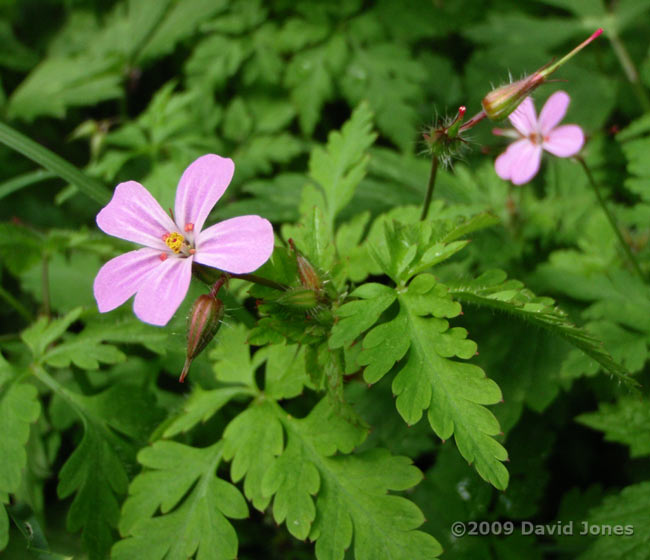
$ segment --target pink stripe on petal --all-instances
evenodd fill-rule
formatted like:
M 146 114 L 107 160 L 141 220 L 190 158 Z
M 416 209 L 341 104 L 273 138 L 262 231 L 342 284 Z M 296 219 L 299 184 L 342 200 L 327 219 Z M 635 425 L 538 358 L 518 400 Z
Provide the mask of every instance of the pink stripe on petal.
M 107 234 L 153 248 L 166 250 L 166 246 L 161 237 L 166 233 L 176 231 L 177 227 L 149 192 L 140 184 L 134 181 L 128 181 L 118 185 L 109 204 L 100 211 L 96 219 L 97 225 Z
M 495 161 L 495 170 L 500 177 L 505 180 L 511 180 L 513 184 L 520 185 L 525 183 L 531 180 L 537 172 L 540 164 L 542 149 L 527 139 L 522 139 L 511 144 Z
M 187 223 L 192 223 L 194 232 L 200 232 L 210 212 L 227 188 L 234 173 L 234 164 L 232 160 L 212 154 L 207 154 L 194 161 L 184 172 L 178 184 L 175 201 L 175 219 L 182 231 Z
M 513 166 L 517 161 L 525 145 L 532 143 L 527 139 L 521 139 L 509 145 L 505 152 L 504 152 L 497 157 L 495 161 L 495 171 L 499 177 L 505 180 L 510 180 L 512 176 Z
M 578 153 L 584 144 L 585 138 L 582 129 L 577 125 L 563 125 L 552 130 L 545 139 L 543 144 L 543 148 L 554 155 L 561 157 L 569 157 Z
M 557 91 L 548 98 L 541 111 L 539 119 L 539 126 L 540 132 L 544 135 L 548 134 L 565 116 L 570 100 L 569 95 L 563 91 Z
M 274 242 L 273 228 L 269 221 L 256 215 L 250 215 L 229 219 L 214 225 L 201 232 L 197 241 L 197 252 L 195 256 L 196 262 L 235 274 L 242 274 L 254 271 L 267 261 L 273 252 Z
M 527 142 L 522 144 L 512 163 L 511 176 L 512 183 L 516 185 L 521 185 L 530 181 L 537 173 L 541 164 L 542 147 L 531 142 Z
M 537 120 L 535 108 L 531 97 L 527 97 L 518 107 L 514 112 L 510 114 L 508 118 L 512 124 L 522 136 L 527 136 L 537 131 Z
M 103 313 L 117 308 L 135 294 L 142 281 L 150 272 L 161 264 L 160 251 L 148 248 L 143 248 L 138 250 L 129 252 L 112 259 L 103 265 L 96 276 L 93 288 L 99 311 Z
M 192 257 L 186 258 L 169 257 L 143 279 L 134 299 L 134 311 L 137 317 L 144 322 L 158 326 L 166 325 L 179 307 L 186 295 L 190 284 L 191 276 Z

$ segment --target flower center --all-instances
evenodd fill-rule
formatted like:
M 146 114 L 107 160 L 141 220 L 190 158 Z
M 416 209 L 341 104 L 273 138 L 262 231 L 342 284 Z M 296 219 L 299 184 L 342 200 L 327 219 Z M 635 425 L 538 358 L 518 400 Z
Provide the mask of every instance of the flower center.
M 181 252 L 182 247 L 185 240 L 181 233 L 173 232 L 163 235 L 163 240 L 166 244 L 173 252 L 177 254 Z
M 534 144 L 538 145 L 542 145 L 544 141 L 544 139 L 541 133 L 537 132 L 534 132 L 529 135 L 529 140 Z

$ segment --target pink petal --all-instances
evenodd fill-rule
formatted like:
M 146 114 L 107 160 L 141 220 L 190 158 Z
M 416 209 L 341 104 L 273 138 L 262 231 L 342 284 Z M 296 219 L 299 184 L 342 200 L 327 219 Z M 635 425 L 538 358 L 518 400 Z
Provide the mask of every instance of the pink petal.
M 557 91 L 547 100 L 541 111 L 539 119 L 539 126 L 540 132 L 544 135 L 548 134 L 565 116 L 570 100 L 569 95 L 563 91 Z
M 178 184 L 175 201 L 175 219 L 182 231 L 188 223 L 194 224 L 194 231 L 199 232 L 213 207 L 223 194 L 231 181 L 234 171 L 234 164 L 232 160 L 212 154 L 207 154 L 194 161 L 184 172 Z
M 102 209 L 97 216 L 96 221 L 99 227 L 107 234 L 150 247 L 163 250 L 168 250 L 161 237 L 166 233 L 177 231 L 177 227 L 149 192 L 140 184 L 134 181 L 121 183 L 116 187 L 113 197 L 107 206 Z
M 95 279 L 93 288 L 99 311 L 103 313 L 117 308 L 135 294 L 142 281 L 150 272 L 161 264 L 159 251 L 148 248 L 143 248 L 138 250 L 129 252 L 112 259 L 102 266 Z
M 541 158 L 542 148 L 527 139 L 522 139 L 511 144 L 506 151 L 499 156 L 495 162 L 495 171 L 502 179 L 511 180 L 513 184 L 518 185 L 526 183 L 532 179 L 539 169 Z
M 134 302 L 134 311 L 137 317 L 144 322 L 159 326 L 165 326 L 181 304 L 188 290 L 191 278 L 192 257 L 184 258 L 170 257 L 149 273 L 142 281 L 138 289 Z
M 527 136 L 537 131 L 537 120 L 535 108 L 531 97 L 527 97 L 518 107 L 514 112 L 509 115 L 509 119 L 514 127 L 519 131 L 522 136 Z
M 248 273 L 254 271 L 267 261 L 273 252 L 274 238 L 272 226 L 268 220 L 255 215 L 250 215 L 229 219 L 212 226 L 200 233 L 197 243 L 195 259 L 198 263 L 236 274 Z
M 546 136 L 542 147 L 549 152 L 559 157 L 569 157 L 578 153 L 584 144 L 585 138 L 582 129 L 577 125 L 564 125 L 554 129 Z

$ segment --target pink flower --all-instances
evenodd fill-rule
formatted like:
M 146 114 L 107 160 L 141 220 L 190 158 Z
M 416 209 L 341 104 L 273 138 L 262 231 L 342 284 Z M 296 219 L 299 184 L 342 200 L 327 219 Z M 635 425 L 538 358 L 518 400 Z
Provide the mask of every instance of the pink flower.
M 538 119 L 532 99 L 528 96 L 515 111 L 510 114 L 509 119 L 516 130 L 508 130 L 494 129 L 494 134 L 512 136 L 519 139 L 513 143 L 495 160 L 495 171 L 502 179 L 511 181 L 516 185 L 521 185 L 530 181 L 538 173 L 543 150 L 559 157 L 569 157 L 575 155 L 584 145 L 584 133 L 578 125 L 569 125 L 557 126 L 564 116 L 571 99 L 566 92 L 558 91 L 547 100 Z
M 134 311 L 139 319 L 150 324 L 162 326 L 168 322 L 180 305 L 188 291 L 194 262 L 235 274 L 251 273 L 268 260 L 273 250 L 274 240 L 273 230 L 269 221 L 256 215 L 235 217 L 202 229 L 207 216 L 228 187 L 234 172 L 234 161 L 210 153 L 197 159 L 183 173 L 176 191 L 174 221 L 170 218 L 147 190 L 139 182 L 131 181 L 121 183 L 116 187 L 112 200 L 96 216 L 97 225 L 107 234 L 145 246 L 109 260 L 99 271 L 94 281 L 94 293 L 100 313 L 110 311 L 121 305 L 135 294 Z

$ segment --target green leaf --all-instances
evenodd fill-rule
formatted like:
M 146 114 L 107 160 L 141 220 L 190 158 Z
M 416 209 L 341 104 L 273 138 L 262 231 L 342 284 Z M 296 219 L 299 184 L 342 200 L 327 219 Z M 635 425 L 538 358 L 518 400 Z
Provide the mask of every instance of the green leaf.
M 251 358 L 247 341 L 248 331 L 244 324 L 238 323 L 234 325 L 226 325 L 220 329 L 217 339 L 209 355 L 210 359 L 214 361 L 214 370 L 219 380 L 228 383 L 235 383 L 249 387 L 255 387 L 255 370 L 262 362 L 261 356 L 255 355 Z
M 418 116 L 414 108 L 421 94 L 420 84 L 426 76 L 426 69 L 413 59 L 408 49 L 401 45 L 393 43 L 375 43 L 365 48 L 354 49 L 347 67 L 341 78 L 341 87 L 344 95 L 352 106 L 366 99 L 376 116 L 377 126 L 403 151 L 412 148 L 416 135 Z
M 0 43 L 4 46 L 0 52 L 0 66 L 19 71 L 27 71 L 38 62 L 38 55 L 33 51 L 21 43 L 15 36 L 9 22 L 4 19 L 0 21 Z
M 247 143 L 243 144 L 241 148 L 234 156 L 240 180 L 247 180 L 259 174 L 270 174 L 273 170 L 275 164 L 286 164 L 304 151 L 305 147 L 302 141 L 287 132 L 276 134 L 255 134 Z
M 127 470 L 132 470 L 131 458 L 135 453 L 134 446 L 144 442 L 160 417 L 160 411 L 155 405 L 152 395 L 132 385 L 117 384 L 97 395 L 86 396 L 75 393 L 62 386 L 45 372 L 39 369 L 36 375 L 71 407 L 80 419 L 84 428 L 83 438 L 60 470 L 57 494 L 62 499 L 75 494 L 68 513 L 67 526 L 69 531 L 83 530 L 82 539 L 91 559 L 100 559 L 106 556 L 113 541 L 113 528 L 117 527 L 119 516 L 118 496 L 126 493 L 128 482 Z
M 467 245 L 468 241 L 454 241 L 455 237 L 454 230 L 450 232 L 443 231 L 436 231 L 437 224 L 426 222 L 418 222 L 407 224 L 402 224 L 394 220 L 384 219 L 377 220 L 383 227 L 383 235 L 369 236 L 369 253 L 384 273 L 388 275 L 396 283 L 402 285 L 415 275 L 436 265 L 448 259 Z M 462 229 L 456 237 L 459 237 L 465 233 Z
M 574 325 L 569 319 L 566 314 L 556 307 L 553 300 L 547 297 L 537 297 L 520 282 L 512 279 L 508 280 L 505 272 L 497 270 L 484 272 L 479 278 L 465 282 L 452 282 L 449 287 L 450 291 L 458 300 L 503 311 L 547 330 L 557 336 L 561 337 L 596 361 L 607 371 L 631 386 L 638 384 L 629 375 L 626 369 L 614 360 L 610 354 L 603 348 L 599 341 L 586 331 Z
M 4 223 L 0 223 L 0 257 L 4 266 L 14 275 L 19 275 L 25 270 L 39 263 L 42 259 L 43 247 L 43 238 L 39 235 L 26 227 L 8 222 Z
M 322 208 L 327 222 L 332 230 L 335 217 L 352 199 L 355 189 L 365 174 L 369 158 L 365 152 L 374 142 L 377 136 L 372 131 L 372 114 L 366 103 L 361 103 L 354 111 L 349 121 L 344 124 L 340 132 L 336 131 L 330 133 L 326 147 L 315 147 L 312 152 L 309 163 L 309 175 L 316 183 L 322 192 L 323 203 Z
M 287 444 L 263 477 L 262 488 L 264 493 L 274 495 L 273 514 L 276 522 L 286 522 L 288 530 L 299 539 L 309 538 L 316 541 L 316 557 L 320 560 L 342 560 L 354 537 L 354 554 L 358 560 L 382 559 L 399 560 L 429 559 L 440 554 L 441 548 L 432 536 L 415 530 L 425 519 L 414 504 L 402 497 L 388 495 L 388 490 L 404 490 L 418 483 L 422 476 L 407 457 L 392 457 L 386 450 L 378 449 L 356 455 L 335 455 L 336 451 L 348 453 L 365 438 L 365 430 L 336 413 L 329 400 L 325 397 L 304 420 L 293 419 L 275 408 L 273 412 L 282 423 L 287 434 Z
M 9 540 L 9 521 L 7 513 L 4 504 L 0 501 L 0 551 L 4 549 L 7 545 Z
M 30 425 L 37 420 L 40 414 L 40 407 L 36 388 L 31 384 L 12 382 L 2 383 L 6 380 L 0 378 L 0 432 L 2 436 L 0 440 L 0 489 L 0 550 L 4 549 L 8 542 L 9 534 L 9 525 L 4 503 L 9 503 L 8 495 L 17 491 L 20 487 L 23 476 L 23 471 L 27 465 L 27 454 L 25 448 L 30 434 Z M 0 353 L 0 367 L 9 367 Z
M 630 446 L 630 456 L 634 458 L 650 455 L 650 409 L 645 401 L 637 398 L 622 398 L 615 404 L 601 403 L 598 412 L 588 413 L 579 415 L 576 420 L 580 423 L 605 433 L 605 440 L 620 443 Z
M 166 428 L 162 437 L 169 438 L 173 437 L 181 433 L 186 433 L 200 422 L 205 422 L 215 414 L 235 397 L 250 394 L 238 387 L 217 389 L 205 391 L 199 385 L 194 385 L 192 393 L 188 399 L 184 403 L 182 412 L 176 416 Z
M 219 217 L 227 218 L 249 214 L 258 214 L 273 222 L 296 222 L 299 217 L 299 199 L 297 195 L 304 185 L 306 180 L 303 174 L 292 173 L 281 173 L 270 179 L 255 180 L 242 186 L 241 192 L 249 194 L 254 198 L 242 198 L 217 209 Z
M 219 441 L 210 447 L 199 449 L 173 442 L 160 441 L 138 453 L 138 460 L 147 470 L 135 478 L 130 487 L 128 499 L 124 502 L 120 530 L 125 539 L 113 546 L 111 558 L 116 560 L 147 557 L 152 560 L 196 558 L 200 560 L 231 560 L 236 558 L 238 545 L 237 534 L 227 518 L 243 519 L 249 515 L 244 498 L 235 486 L 217 477 L 216 472 L 223 457 L 223 442 Z
M 332 333 L 329 342 L 330 348 L 338 348 L 350 344 L 360 335 L 376 323 L 381 315 L 396 299 L 397 295 L 394 289 L 380 284 L 368 283 L 362 285 L 351 293 L 349 297 L 355 297 L 361 299 L 346 303 L 337 310 L 336 314 L 339 319 L 332 329 Z
M 61 313 L 67 312 L 79 306 L 95 306 L 92 287 L 94 278 L 102 263 L 101 259 L 97 255 L 80 251 L 73 251 L 68 255 L 58 251 L 47 261 L 47 275 L 49 282 L 50 307 Z M 20 279 L 24 290 L 33 295 L 36 300 L 43 301 L 43 264 L 26 270 L 21 274 Z M 75 290 L 67 289 L 70 285 L 75 285 Z
M 301 128 L 304 134 L 311 135 L 321 116 L 321 110 L 325 102 L 332 98 L 334 91 L 333 76 L 342 69 L 347 50 L 346 43 L 341 36 L 335 35 L 328 42 L 310 49 L 299 52 L 292 58 L 287 67 L 284 81 L 291 91 L 291 99 L 299 114 L 299 120 Z
M 223 10 L 228 5 L 225 0 L 218 1 L 212 0 L 185 0 L 181 2 L 174 2 L 160 23 L 149 37 L 138 54 L 138 60 L 142 61 L 157 58 L 172 51 L 178 42 L 193 35 L 197 27 L 215 14 Z
M 59 472 L 59 483 L 57 490 L 59 498 L 63 499 L 77 492 L 68 512 L 67 529 L 73 533 L 83 528 L 83 540 L 89 552 L 89 557 L 99 559 L 105 557 L 113 541 L 112 528 L 117 527 L 119 516 L 119 505 L 115 494 L 123 494 L 127 491 L 128 479 L 126 473 L 115 451 L 99 428 L 88 420 L 84 424 L 84 436 L 80 443 Z
M 230 140 L 238 143 L 243 141 L 250 133 L 253 127 L 253 120 L 247 108 L 245 103 L 241 97 L 235 97 L 228 106 L 224 115 L 223 126 L 223 135 Z
M 244 477 L 244 493 L 256 509 L 263 511 L 267 506 L 270 500 L 270 496 L 263 493 L 262 486 L 262 480 L 274 457 L 281 453 L 283 438 L 282 426 L 276 417 L 270 401 L 264 401 L 250 407 L 233 419 L 224 431 L 223 438 L 225 443 L 224 456 L 227 460 L 232 460 L 230 472 L 231 479 L 236 483 Z
M 642 560 L 647 557 L 648 545 L 650 541 L 650 525 L 647 514 L 647 504 L 650 499 L 650 481 L 625 487 L 618 495 L 610 496 L 604 499 L 601 505 L 590 511 L 587 521 L 590 527 L 597 527 L 600 534 L 595 542 L 586 552 L 579 556 L 579 560 L 599 560 L 605 558 L 615 560 Z M 610 531 L 605 527 L 611 527 L 611 534 L 606 534 Z
M 650 188 L 647 186 L 650 178 L 650 165 L 644 156 L 650 148 L 650 136 L 647 135 L 630 139 L 621 143 L 622 149 L 627 161 L 627 168 L 628 174 L 625 180 L 625 186 L 631 191 L 637 194 L 645 201 L 650 201 Z M 639 129 L 640 125 L 645 125 L 647 118 L 641 118 L 634 122 L 617 136 L 618 141 L 624 140 L 632 133 Z M 641 129 L 642 133 L 649 131 Z
M 21 333 L 21 337 L 23 341 L 31 349 L 34 358 L 39 359 L 42 357 L 49 345 L 58 339 L 65 333 L 69 326 L 79 318 L 82 312 L 82 308 L 76 308 L 71 311 L 62 318 L 49 321 L 47 317 L 41 317 L 32 325 Z
M 309 378 L 306 372 L 305 355 L 305 347 L 295 344 L 274 344 L 259 351 L 266 360 L 266 369 L 264 393 L 273 399 L 277 400 L 293 398 L 301 394 L 304 386 L 309 383 Z
M 468 462 L 474 463 L 480 475 L 496 487 L 502 489 L 508 485 L 508 474 L 501 462 L 508 458 L 504 448 L 492 438 L 500 432 L 498 420 L 482 405 L 495 404 L 501 400 L 501 392 L 497 384 L 486 378 L 482 369 L 477 366 L 450 359 L 455 356 L 467 360 L 476 353 L 476 343 L 466 339 L 467 332 L 461 328 L 450 328 L 444 317 L 454 317 L 460 313 L 460 305 L 452 300 L 445 286 L 436 282 L 434 276 L 423 274 L 413 279 L 407 289 L 396 290 L 399 309 L 394 318 L 373 327 L 363 339 L 363 349 L 358 358 L 358 363 L 366 366 L 363 377 L 367 383 L 375 383 L 396 366 L 397 374 L 393 382 L 393 392 L 397 395 L 396 404 L 399 413 L 409 425 L 421 420 L 423 409 L 428 409 L 428 421 L 435 432 L 443 441 L 454 435 L 459 451 Z M 365 321 L 366 308 L 376 316 L 381 306 L 371 298 L 356 302 L 355 308 L 342 306 L 343 313 L 350 313 L 349 320 Z M 357 331 L 344 326 L 332 332 L 336 343 L 348 342 Z M 377 290 L 376 298 L 386 297 L 384 291 Z
M 314 267 L 322 272 L 329 272 L 334 264 L 335 256 L 335 251 L 331 241 L 332 231 L 323 212 L 320 207 L 314 206 L 304 215 L 300 223 L 296 225 L 285 224 L 282 229 L 283 236 L 288 239 L 292 239 L 295 244 Z
M 92 105 L 101 101 L 118 98 L 122 94 L 121 77 L 115 66 L 115 61 L 108 57 L 102 59 L 89 56 L 82 56 L 78 58 L 51 57 L 46 59 L 37 66 L 14 92 L 9 101 L 8 112 L 9 118 L 20 118 L 30 121 L 39 116 L 46 115 L 61 118 L 65 116 L 66 109 L 71 106 L 82 105 Z
M 16 491 L 21 483 L 22 471 L 27 462 L 25 447 L 29 434 L 30 424 L 36 421 L 40 414 L 40 405 L 38 401 L 36 388 L 32 385 L 14 382 L 2 388 L 0 394 L 0 429 L 3 435 L 0 439 L 0 455 L 3 459 L 0 465 L 0 493 L 11 493 Z
M 72 363 L 82 369 L 98 369 L 100 363 L 115 364 L 125 360 L 125 354 L 109 342 L 138 343 L 155 352 L 164 353 L 167 336 L 164 332 L 154 329 L 129 316 L 126 320 L 107 320 L 103 318 L 88 322 L 86 327 L 78 334 L 67 334 L 62 342 L 46 350 L 40 359 L 44 364 L 59 368 L 67 367 Z M 81 308 L 76 308 L 65 317 L 51 323 L 43 335 L 43 340 L 34 341 L 34 328 L 43 322 L 42 318 L 30 330 L 23 332 L 23 339 L 32 347 L 37 341 L 41 352 L 52 342 L 58 338 L 70 324 L 80 316 Z

